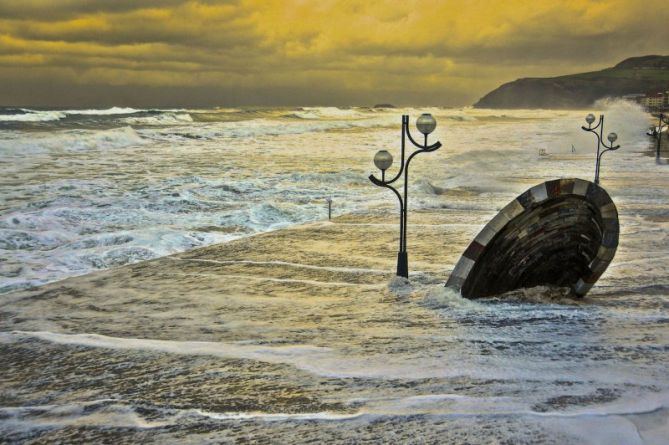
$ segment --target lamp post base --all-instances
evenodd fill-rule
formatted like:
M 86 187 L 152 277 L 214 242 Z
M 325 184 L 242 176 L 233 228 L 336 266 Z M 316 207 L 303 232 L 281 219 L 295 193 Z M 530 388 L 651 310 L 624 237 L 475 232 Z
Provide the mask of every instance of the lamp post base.
M 397 270 L 396 275 L 401 277 L 408 278 L 408 256 L 407 252 L 398 252 L 397 266 Z

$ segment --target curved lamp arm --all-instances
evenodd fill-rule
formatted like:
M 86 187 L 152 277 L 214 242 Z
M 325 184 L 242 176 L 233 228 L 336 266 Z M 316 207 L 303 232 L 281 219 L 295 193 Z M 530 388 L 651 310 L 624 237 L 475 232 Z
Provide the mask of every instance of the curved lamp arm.
M 597 127 L 591 128 L 587 128 L 589 127 L 582 126 L 582 129 L 586 131 L 590 132 L 595 135 L 598 142 L 598 147 L 599 149 L 599 145 L 605 145 L 599 133 L 596 131 Z
M 606 150 L 604 150 L 600 153 L 599 157 L 601 160 L 602 155 L 606 152 L 610 151 L 614 151 L 620 148 L 621 147 L 620 145 L 612 146 L 607 146 L 603 144 L 606 148 Z
M 441 143 L 437 142 L 428 146 L 427 144 L 420 144 L 417 142 L 415 140 L 412 136 L 407 122 L 406 124 L 405 122 L 406 130 L 406 134 L 411 143 L 415 146 L 419 148 L 424 151 L 434 151 L 441 147 Z
M 599 120 L 596 126 L 592 127 L 590 123 L 588 127 L 582 126 L 582 129 L 586 131 L 593 131 L 593 132 L 599 128 L 602 125 L 603 121 L 603 115 L 600 115 Z
M 404 136 L 406 131 L 408 131 L 408 116 L 403 114 L 402 119 L 402 126 L 401 149 L 401 153 L 400 168 L 396 175 L 391 179 L 387 181 L 377 181 L 372 180 L 373 175 L 370 175 L 370 179 L 375 185 L 384 186 L 380 184 L 389 184 L 393 183 L 398 179 L 399 179 L 404 171 L 405 165 L 405 140 Z
M 393 187 L 389 185 L 389 182 L 384 182 L 377 179 L 374 175 L 370 175 L 369 178 L 372 183 L 380 187 L 384 187 L 389 189 L 393 191 L 397 197 L 400 203 L 400 206 L 402 209 L 403 205 L 403 200 L 401 196 L 397 190 Z
M 388 186 L 396 181 L 403 172 L 406 165 L 407 169 L 411 160 L 419 153 L 436 151 L 438 149 L 443 145 L 439 142 L 437 142 L 427 147 L 419 150 L 418 150 L 411 154 L 405 163 L 403 162 L 399 172 L 393 179 L 386 181 L 380 180 L 373 175 L 372 173 L 369 177 L 369 179 L 374 185 L 382 187 L 386 187 L 392 189 L 397 195 L 397 191 L 393 187 Z M 401 202 L 401 199 L 398 193 L 398 199 L 399 197 Z
M 410 162 L 413 157 L 420 153 L 426 152 L 430 152 L 435 151 L 441 147 L 443 145 L 439 142 L 437 142 L 425 148 L 416 151 L 410 155 L 406 163 L 407 167 L 407 169 Z

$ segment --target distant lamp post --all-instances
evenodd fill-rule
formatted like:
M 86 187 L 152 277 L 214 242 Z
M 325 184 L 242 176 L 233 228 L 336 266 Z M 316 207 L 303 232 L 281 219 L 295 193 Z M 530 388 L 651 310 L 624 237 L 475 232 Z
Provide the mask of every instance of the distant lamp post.
M 659 118 L 656 137 L 657 137 L 656 152 L 656 159 L 659 159 L 660 155 L 661 142 L 662 136 L 662 131 L 665 124 L 669 126 L 669 115 L 666 121 L 663 113 L 660 113 Z M 669 127 L 667 133 L 669 138 Z
M 435 151 L 441 147 L 440 141 L 428 146 L 427 140 L 428 136 L 436 127 L 436 121 L 431 114 L 425 113 L 416 120 L 416 127 L 424 136 L 424 143 L 420 144 L 413 138 L 409 130 L 409 115 L 402 115 L 401 161 L 399 171 L 393 178 L 386 180 L 386 172 L 392 165 L 394 157 L 386 150 L 379 150 L 374 157 L 374 164 L 381 172 L 381 180 L 377 179 L 373 174 L 368 177 L 374 185 L 391 189 L 399 200 L 400 210 L 400 229 L 399 246 L 396 275 L 408 278 L 408 258 L 406 246 L 408 197 L 408 182 L 409 162 L 419 153 Z M 407 138 L 418 149 L 405 160 L 405 147 Z M 399 179 L 404 172 L 403 197 L 396 188 L 390 185 Z
M 609 144 L 608 146 L 603 139 L 604 115 L 600 115 L 599 121 L 596 126 L 592 127 L 592 125 L 596 119 L 593 113 L 589 113 L 585 119 L 588 124 L 588 127 L 582 126 L 583 130 L 593 133 L 597 139 L 597 150 L 595 172 L 595 184 L 599 184 L 600 168 L 601 157 L 605 152 L 617 150 L 621 145 L 612 145 L 618 138 L 617 134 L 613 132 L 609 133 L 607 137 Z M 599 153 L 602 145 L 605 149 Z M 600 132 L 596 132 L 598 128 Z

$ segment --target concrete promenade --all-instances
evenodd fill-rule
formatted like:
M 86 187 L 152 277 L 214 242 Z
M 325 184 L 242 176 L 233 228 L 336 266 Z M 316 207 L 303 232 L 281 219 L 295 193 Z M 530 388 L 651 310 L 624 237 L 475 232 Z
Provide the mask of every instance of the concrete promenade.
M 386 287 L 394 275 L 397 250 L 397 220 L 387 215 L 346 215 L 329 221 L 317 222 L 275 231 L 157 259 L 71 278 L 29 290 L 5 295 L 0 326 L 1 330 L 48 331 L 169 339 L 184 333 L 195 334 L 194 325 L 201 325 L 199 340 L 238 340 L 249 335 L 249 331 L 237 332 L 228 326 L 217 329 L 215 314 L 225 312 L 228 325 L 231 317 L 240 321 L 250 318 L 288 316 L 306 309 L 317 313 L 320 305 L 341 305 L 343 311 L 361 297 L 374 303 L 391 296 Z M 472 214 L 470 223 L 449 224 L 449 212 L 414 212 L 410 216 L 408 242 L 411 279 L 417 286 L 444 283 L 466 244 L 480 227 L 479 216 Z M 278 312 L 254 310 L 255 306 L 276 306 Z M 199 317 L 187 316 L 197 305 L 207 311 L 195 310 Z M 371 308 L 363 305 L 356 308 L 355 312 L 365 312 Z M 80 315 L 75 318 L 68 317 L 73 311 Z

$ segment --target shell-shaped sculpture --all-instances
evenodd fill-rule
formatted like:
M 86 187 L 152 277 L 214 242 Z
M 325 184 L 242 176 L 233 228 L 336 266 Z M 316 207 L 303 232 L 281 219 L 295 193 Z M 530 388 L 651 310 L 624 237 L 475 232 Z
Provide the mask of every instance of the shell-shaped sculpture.
M 481 298 L 500 294 L 520 288 L 529 288 L 541 285 L 568 287 L 572 289 L 574 295 L 582 297 L 589 291 L 609 265 L 615 254 L 618 245 L 619 229 L 617 209 L 606 191 L 592 182 L 580 179 L 557 179 L 534 186 L 519 196 L 499 212 L 483 229 L 470 244 L 456 265 L 446 285 L 460 291 L 462 296 L 468 298 Z

